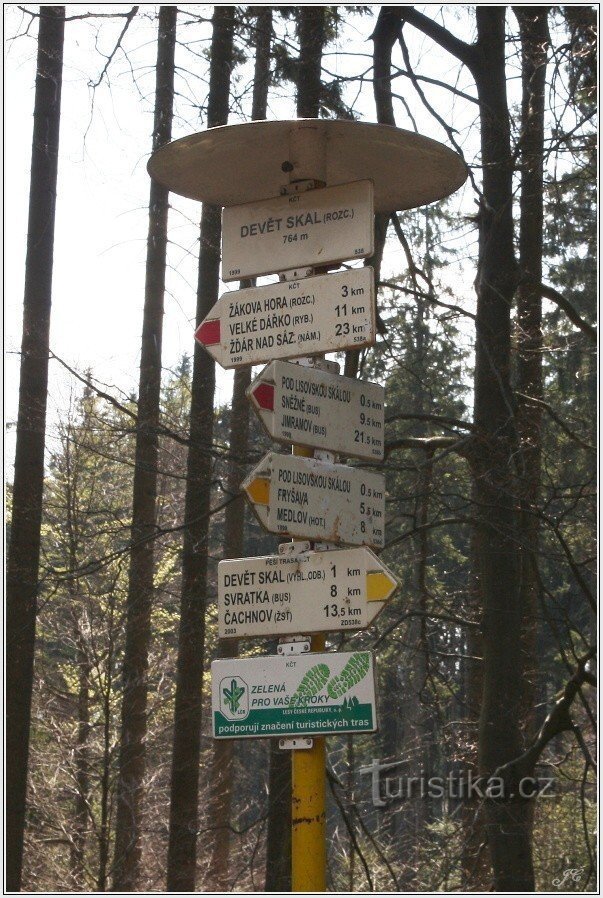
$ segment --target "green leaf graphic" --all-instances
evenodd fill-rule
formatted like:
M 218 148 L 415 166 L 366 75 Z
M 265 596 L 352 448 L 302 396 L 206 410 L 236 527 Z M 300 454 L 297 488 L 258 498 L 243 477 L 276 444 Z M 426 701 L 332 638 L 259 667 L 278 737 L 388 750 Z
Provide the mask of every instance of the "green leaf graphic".
M 245 691 L 245 687 L 238 687 L 235 678 L 231 682 L 231 686 L 230 691 L 227 687 L 223 689 L 224 698 L 232 714 L 236 713 L 239 707 L 240 701 Z
M 334 676 L 327 685 L 327 693 L 331 698 L 336 699 L 343 695 L 352 688 L 364 678 L 368 671 L 370 666 L 370 654 L 367 652 L 359 652 L 353 654 L 339 675 Z
M 330 670 L 328 666 L 322 663 L 319 663 L 306 672 L 289 704 L 289 707 L 299 706 L 301 704 L 305 704 L 308 698 L 319 693 L 329 678 Z

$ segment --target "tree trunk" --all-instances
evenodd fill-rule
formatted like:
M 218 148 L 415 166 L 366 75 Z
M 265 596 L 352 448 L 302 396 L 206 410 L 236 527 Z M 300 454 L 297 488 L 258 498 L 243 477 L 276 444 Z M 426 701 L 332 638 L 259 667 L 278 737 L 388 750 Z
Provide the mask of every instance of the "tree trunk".
M 227 486 L 227 495 L 233 498 L 225 511 L 224 559 L 235 559 L 242 556 L 244 551 L 244 523 L 245 501 L 239 488 L 246 473 L 246 458 L 248 450 L 250 405 L 245 393 L 251 382 L 251 366 L 246 366 L 235 370 L 232 397 L 229 448 L 230 456 Z M 228 866 L 231 842 L 230 817 L 232 804 L 234 740 L 216 741 L 213 750 L 210 784 L 209 815 L 210 826 L 214 827 L 208 874 L 209 885 L 214 891 L 228 891 Z M 270 77 L 270 52 L 272 36 L 272 8 L 261 7 L 257 9 L 256 30 L 256 49 L 252 109 L 252 120 L 262 120 L 266 118 L 267 100 Z M 238 657 L 238 640 L 218 639 L 217 655 L 221 658 Z M 253 286 L 256 280 L 241 281 L 240 288 Z
M 291 768 L 292 761 L 290 752 L 280 750 L 276 740 L 270 740 L 270 750 L 268 820 L 266 855 L 266 891 L 291 891 L 291 801 L 292 791 Z M 323 47 L 325 40 L 325 26 L 326 8 L 317 6 L 301 6 L 297 15 L 297 27 L 299 42 L 299 56 L 297 74 L 297 86 L 296 109 L 298 118 L 318 118 L 322 86 L 321 76 Z M 324 750 L 324 738 L 315 738 L 315 750 Z
M 269 801 L 267 835 L 265 892 L 291 892 L 291 753 L 280 749 L 278 739 L 270 739 L 269 744 L 269 770 L 268 797 Z
M 76 790 L 73 812 L 73 823 L 71 857 L 71 887 L 75 890 L 86 890 L 85 859 L 90 801 L 90 757 L 88 743 L 91 729 L 90 720 L 90 696 L 89 692 L 91 665 L 85 638 L 85 617 L 82 599 L 78 596 L 77 575 L 82 521 L 78 519 L 77 511 L 79 507 L 78 484 L 81 467 L 77 442 L 73 439 L 74 432 L 69 424 L 62 441 L 65 467 L 65 519 L 64 523 L 67 546 L 67 569 L 69 576 L 67 584 L 77 661 L 77 730 L 73 755 L 74 775 Z
M 78 657 L 78 727 L 74 761 L 75 765 L 76 793 L 74 812 L 72 864 L 72 876 L 75 890 L 84 890 L 86 886 L 85 878 L 85 856 L 87 837 L 90 794 L 89 768 L 90 764 L 88 742 L 91 727 L 90 722 L 89 681 L 91 668 L 86 648 L 80 618 L 77 623 Z
M 348 816 L 349 826 L 353 827 L 354 811 L 355 804 L 354 799 L 354 780 L 356 771 L 355 758 L 354 734 L 351 733 L 346 736 L 346 761 L 347 767 L 345 788 L 346 786 L 345 798 L 346 812 Z M 347 886 L 349 892 L 354 892 L 355 874 L 355 867 L 356 853 L 352 833 L 348 831 L 347 849 L 348 855 Z
M 127 605 L 126 638 L 123 666 L 123 688 L 113 881 L 114 891 L 134 891 L 138 887 L 140 875 L 143 789 L 146 763 L 148 653 L 150 649 L 154 570 L 154 540 L 157 533 L 156 522 L 157 472 L 161 379 L 161 355 L 165 284 L 169 190 L 151 180 L 143 321 L 134 473 L 130 563 Z M 152 146 L 154 151 L 171 140 L 177 7 L 161 6 L 159 13 L 154 124 Z
M 510 383 L 511 309 L 518 276 L 513 250 L 512 185 L 512 165 L 505 71 L 505 8 L 477 7 L 477 61 L 474 70 L 480 105 L 483 190 L 479 221 L 479 261 L 476 285 L 477 295 L 474 417 L 482 444 L 474 461 L 478 559 L 483 603 L 484 684 L 479 733 L 479 763 L 481 775 L 490 776 L 503 764 L 518 756 L 522 750 L 521 717 L 523 688 L 521 640 L 522 606 L 519 553 L 517 546 L 516 482 L 513 469 L 515 449 L 513 402 Z M 508 797 L 486 801 L 485 813 L 496 891 L 533 891 L 534 885 L 528 803 L 518 797 Z
M 245 475 L 244 461 L 248 446 L 249 422 L 249 402 L 245 392 L 251 381 L 251 367 L 244 367 L 235 371 L 232 397 L 230 435 L 230 458 L 227 482 L 227 495 L 234 497 L 225 512 L 224 559 L 235 559 L 243 556 L 245 499 L 240 491 L 240 485 Z M 233 766 L 235 745 L 234 740 L 215 741 L 211 760 L 210 791 L 207 814 L 211 835 L 208 846 L 210 858 L 207 872 L 208 888 L 213 891 L 228 891 L 228 864 L 230 851 L 231 833 L 229 826 L 232 800 Z M 218 639 L 217 654 L 219 658 L 234 658 L 238 656 L 238 639 Z
M 115 623 L 116 617 L 114 596 L 110 596 L 110 638 L 107 653 L 106 681 L 102 684 L 103 696 L 102 708 L 103 712 L 102 725 L 103 738 L 102 761 L 102 769 L 100 787 L 100 824 L 98 834 L 98 866 L 96 890 L 100 892 L 106 891 L 109 872 L 110 828 L 110 808 L 112 764 L 112 733 L 113 729 L 112 714 L 112 706 L 114 675 L 115 643 L 114 635 L 116 630 Z
M 382 7 L 372 36 L 373 44 L 373 89 L 378 123 L 395 126 L 391 82 L 392 50 L 400 31 L 401 23 L 400 11 L 396 8 Z M 376 213 L 375 218 L 375 247 L 373 256 L 366 260 L 366 265 L 373 267 L 375 275 L 375 290 L 377 296 L 377 288 L 380 278 L 380 269 L 391 213 Z M 362 350 L 352 349 L 345 352 L 344 376 L 357 378 Z
M 474 779 L 478 778 L 478 726 L 483 688 L 483 641 L 481 629 L 469 627 L 466 633 L 466 657 L 463 661 L 462 701 L 460 716 L 464 723 L 462 735 L 466 749 L 462 756 L 461 775 L 466 774 Z M 461 889 L 468 891 L 488 891 L 491 883 L 491 865 L 487 845 L 483 801 L 474 795 L 468 795 L 461 805 L 460 816 L 463 833 L 461 860 Z M 468 589 L 467 616 L 471 619 L 478 620 L 483 602 L 478 573 L 478 534 L 473 527 L 470 548 L 470 565 Z M 475 486 L 471 494 L 475 503 Z
M 301 6 L 298 15 L 298 34 L 300 48 L 297 79 L 297 118 L 315 118 L 319 116 L 322 86 L 321 75 L 322 53 L 325 40 L 325 20 L 326 8 L 319 6 Z
M 522 397 L 543 400 L 542 350 L 542 298 L 539 286 L 542 282 L 543 228 L 543 182 L 544 118 L 547 50 L 549 39 L 546 7 L 516 7 L 514 11 L 519 23 L 522 48 L 522 128 L 520 145 L 521 183 L 519 233 L 520 281 L 517 298 L 517 387 L 519 395 L 517 405 L 517 426 L 521 452 L 519 457 L 522 507 L 522 589 L 524 656 L 524 727 L 532 729 L 535 723 L 537 656 L 537 622 L 539 602 L 538 569 L 538 519 L 535 511 L 538 501 L 541 480 L 542 408 L 539 403 L 528 402 Z
M 427 583 L 427 564 L 429 545 L 427 525 L 429 518 L 429 508 L 433 479 L 433 457 L 430 451 L 422 461 L 418 484 L 418 510 L 417 520 L 420 530 L 417 542 L 416 580 L 420 615 L 416 624 L 416 640 L 412 641 L 416 648 L 414 663 L 415 685 L 415 694 L 417 702 L 416 725 L 418 756 L 418 775 L 427 783 L 434 772 L 433 756 L 437 737 L 435 715 L 435 697 L 431 680 L 428 617 L 430 596 Z M 424 838 L 429 838 L 428 825 L 434 821 L 433 799 L 427 794 L 416 803 L 418 830 Z M 417 397 L 422 399 L 423 380 L 417 390 Z M 418 305 L 422 309 L 422 299 L 417 299 Z M 421 320 L 420 327 L 424 326 Z
M 210 513 L 215 375 L 215 362 L 198 343 L 195 347 L 191 391 L 190 431 L 185 502 L 181 613 L 178 646 L 177 674 L 171 783 L 167 886 L 168 891 L 194 891 L 195 887 L 202 693 Z M 216 6 L 214 10 L 207 123 L 209 127 L 225 124 L 228 118 L 230 78 L 233 56 L 234 6 Z M 220 254 L 221 207 L 203 203 L 201 227 L 196 319 L 198 325 L 208 313 L 218 298 Z
M 13 505 L 7 565 L 6 598 L 6 627 L 7 643 L 6 666 L 6 889 L 19 892 L 21 885 L 37 605 L 44 467 L 50 321 L 61 98 L 65 6 L 47 6 L 40 9 L 32 149 L 19 398 L 13 492 Z

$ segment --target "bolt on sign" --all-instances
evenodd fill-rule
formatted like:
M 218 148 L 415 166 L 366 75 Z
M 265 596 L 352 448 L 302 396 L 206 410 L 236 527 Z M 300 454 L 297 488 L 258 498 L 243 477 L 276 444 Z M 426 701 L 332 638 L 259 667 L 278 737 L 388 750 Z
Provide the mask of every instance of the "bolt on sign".
M 195 337 L 224 369 L 251 364 L 264 364 L 275 359 L 330 352 L 372 344 L 376 338 L 374 276 L 372 267 L 364 267 L 341 272 L 233 291 L 223 294 L 196 331 Z
M 268 452 L 241 485 L 255 513 L 264 528 L 270 532 L 297 538 L 380 547 L 384 546 L 385 516 L 385 475 L 339 464 L 326 463 L 314 459 Z
M 363 547 L 325 552 L 311 552 L 294 555 L 265 556 L 221 561 L 218 565 L 218 620 L 219 636 L 235 638 L 335 631 L 352 631 L 362 629 L 370 625 L 399 586 L 392 572 L 368 549 Z
M 260 420 L 271 437 L 281 443 L 291 443 L 367 459 L 382 459 L 384 455 L 384 420 L 385 390 L 381 385 L 357 380 L 339 375 L 282 361 L 274 361 L 264 369 L 249 388 L 247 394 Z
M 333 653 L 311 653 L 290 657 L 272 656 L 214 661 L 211 666 L 213 736 L 219 739 L 229 738 L 314 736 L 355 732 L 374 732 L 377 728 L 373 656 L 370 651 Z
M 227 282 L 307 266 L 319 266 L 372 255 L 374 246 L 374 202 L 372 181 L 364 180 L 341 185 L 224 208 L 222 220 L 222 279 Z

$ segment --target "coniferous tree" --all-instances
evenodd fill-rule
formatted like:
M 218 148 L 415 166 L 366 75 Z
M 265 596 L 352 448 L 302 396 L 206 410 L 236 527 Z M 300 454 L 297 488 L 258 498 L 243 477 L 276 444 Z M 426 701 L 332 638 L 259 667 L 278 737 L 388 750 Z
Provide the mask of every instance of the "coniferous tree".
M 517 426 L 521 452 L 519 456 L 519 477 L 522 506 L 521 518 L 522 552 L 522 580 L 523 638 L 525 642 L 524 712 L 528 728 L 533 730 L 536 699 L 536 654 L 539 593 L 537 564 L 539 523 L 535 510 L 538 505 L 541 479 L 543 367 L 542 318 L 543 243 L 544 195 L 544 128 L 547 50 L 549 42 L 547 8 L 518 7 L 514 9 L 519 25 L 522 54 L 522 104 L 520 144 L 521 186 L 519 228 L 519 255 L 520 281 L 517 292 Z
M 170 805 L 170 826 L 167 871 L 167 887 L 169 891 L 195 891 L 198 796 L 203 671 L 207 593 L 208 547 L 211 491 L 215 377 L 215 362 L 198 343 L 194 352 L 191 392 L 190 429 L 184 516 L 181 617 L 179 630 Z M 234 6 L 219 6 L 214 9 L 207 120 L 208 127 L 226 124 L 229 112 L 229 90 L 233 58 Z M 203 203 L 201 228 L 196 320 L 198 325 L 205 317 L 218 298 L 221 230 L 220 207 Z
M 231 500 L 225 510 L 224 559 L 242 557 L 244 546 L 245 501 L 240 489 L 246 470 L 245 461 L 248 453 L 250 405 L 246 393 L 251 381 L 251 365 L 235 369 L 231 406 L 229 444 L 230 457 L 226 491 Z M 215 827 L 209 869 L 212 885 L 217 890 L 225 890 L 228 882 L 228 864 L 230 852 L 230 817 L 232 804 L 234 745 L 231 740 L 216 741 L 213 748 L 211 780 L 210 810 L 209 817 Z M 255 8 L 255 60 L 251 117 L 253 121 L 265 119 L 270 75 L 272 31 L 272 11 L 270 7 Z M 217 649 L 219 658 L 236 657 L 238 647 L 237 640 L 219 639 Z M 241 281 L 241 288 L 254 285 L 255 281 Z
M 152 180 L 150 191 L 145 290 L 138 404 L 132 515 L 130 569 L 123 679 L 122 716 L 113 879 L 113 890 L 135 890 L 140 877 L 140 841 L 146 756 L 148 655 L 151 636 L 151 615 L 154 591 L 154 543 L 157 533 L 156 513 L 158 444 L 161 380 L 161 354 L 167 242 L 168 190 Z M 152 149 L 156 150 L 170 140 L 174 90 L 174 62 L 177 8 L 163 6 L 159 11 L 155 106 Z
M 61 100 L 65 6 L 48 6 L 40 8 L 25 280 L 23 328 L 12 516 L 7 564 L 6 753 L 7 766 L 6 821 L 7 888 L 12 891 L 20 890 L 26 803 L 29 737 L 37 608 L 41 518 L 42 512 L 50 323 Z

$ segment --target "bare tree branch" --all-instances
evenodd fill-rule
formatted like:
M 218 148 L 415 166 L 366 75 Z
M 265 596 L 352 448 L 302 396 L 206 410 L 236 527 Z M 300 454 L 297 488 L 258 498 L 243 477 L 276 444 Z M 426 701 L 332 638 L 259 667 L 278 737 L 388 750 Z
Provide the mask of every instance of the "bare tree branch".
M 426 35 L 432 38 L 437 44 L 457 58 L 473 72 L 478 63 L 478 51 L 475 45 L 469 44 L 453 35 L 450 31 L 410 6 L 398 7 L 402 20 L 412 25 Z
M 478 99 L 440 80 L 423 75 L 414 74 L 411 70 L 398 69 L 396 74 L 392 76 L 392 80 L 397 77 L 405 77 L 431 84 L 435 86 L 441 87 L 453 93 L 463 99 L 474 104 L 479 105 Z M 399 99 L 404 99 L 394 93 L 393 96 Z
M 404 413 L 400 412 L 389 416 L 385 419 L 385 423 L 389 423 L 399 420 L 414 420 L 427 421 L 439 424 L 444 427 L 454 427 L 470 431 L 477 431 L 476 425 L 470 422 L 462 421 L 458 419 L 426 413 L 421 414 L 409 413 Z
M 556 413 L 550 404 L 540 399 L 535 398 L 519 392 L 515 393 L 518 397 L 531 404 L 536 404 L 542 406 L 548 413 L 552 419 L 563 431 L 569 437 L 587 451 L 596 455 L 597 448 L 583 440 L 573 431 L 569 427 Z
M 580 315 L 570 300 L 554 288 L 541 283 L 540 288 L 542 296 L 550 300 L 563 310 L 571 322 L 579 329 L 595 344 L 597 343 L 597 328 L 585 321 Z
M 110 55 L 106 58 L 106 62 L 96 82 L 90 82 L 90 86 L 95 90 L 101 84 L 115 55 L 120 48 L 124 37 L 133 19 L 139 10 L 139 6 L 134 6 L 126 15 L 126 21 L 115 45 Z
M 462 149 L 454 135 L 455 131 L 439 114 L 433 107 L 428 100 L 413 70 L 411 65 L 409 52 L 401 30 L 400 29 L 399 41 L 407 71 L 410 79 L 425 108 L 429 111 L 444 130 L 460 157 L 464 160 L 464 155 Z M 470 168 L 467 168 L 468 173 L 473 187 L 477 194 L 482 195 L 480 191 Z
M 416 448 L 431 452 L 436 449 L 455 447 L 463 442 L 454 436 L 432 436 L 430 437 L 400 437 L 385 444 L 385 457 L 387 458 L 392 451 L 403 448 Z
M 570 715 L 570 707 L 583 684 L 596 685 L 596 679 L 589 671 L 589 663 L 596 655 L 596 648 L 591 648 L 578 662 L 577 670 L 567 683 L 560 698 L 546 718 L 539 732 L 527 750 L 517 758 L 498 768 L 493 775 L 501 779 L 508 785 L 515 784 L 523 778 L 531 776 L 538 760 L 549 742 L 556 736 L 565 731 L 575 731 L 575 726 Z
M 137 414 L 122 404 L 114 397 L 98 388 L 90 379 L 80 374 L 52 351 L 50 351 L 50 356 L 58 362 L 78 380 L 89 388 L 99 397 L 110 403 L 115 408 L 129 417 L 136 422 L 138 418 Z M 163 425 L 159 425 L 158 432 L 161 435 L 167 436 L 182 445 L 190 445 L 190 440 Z

